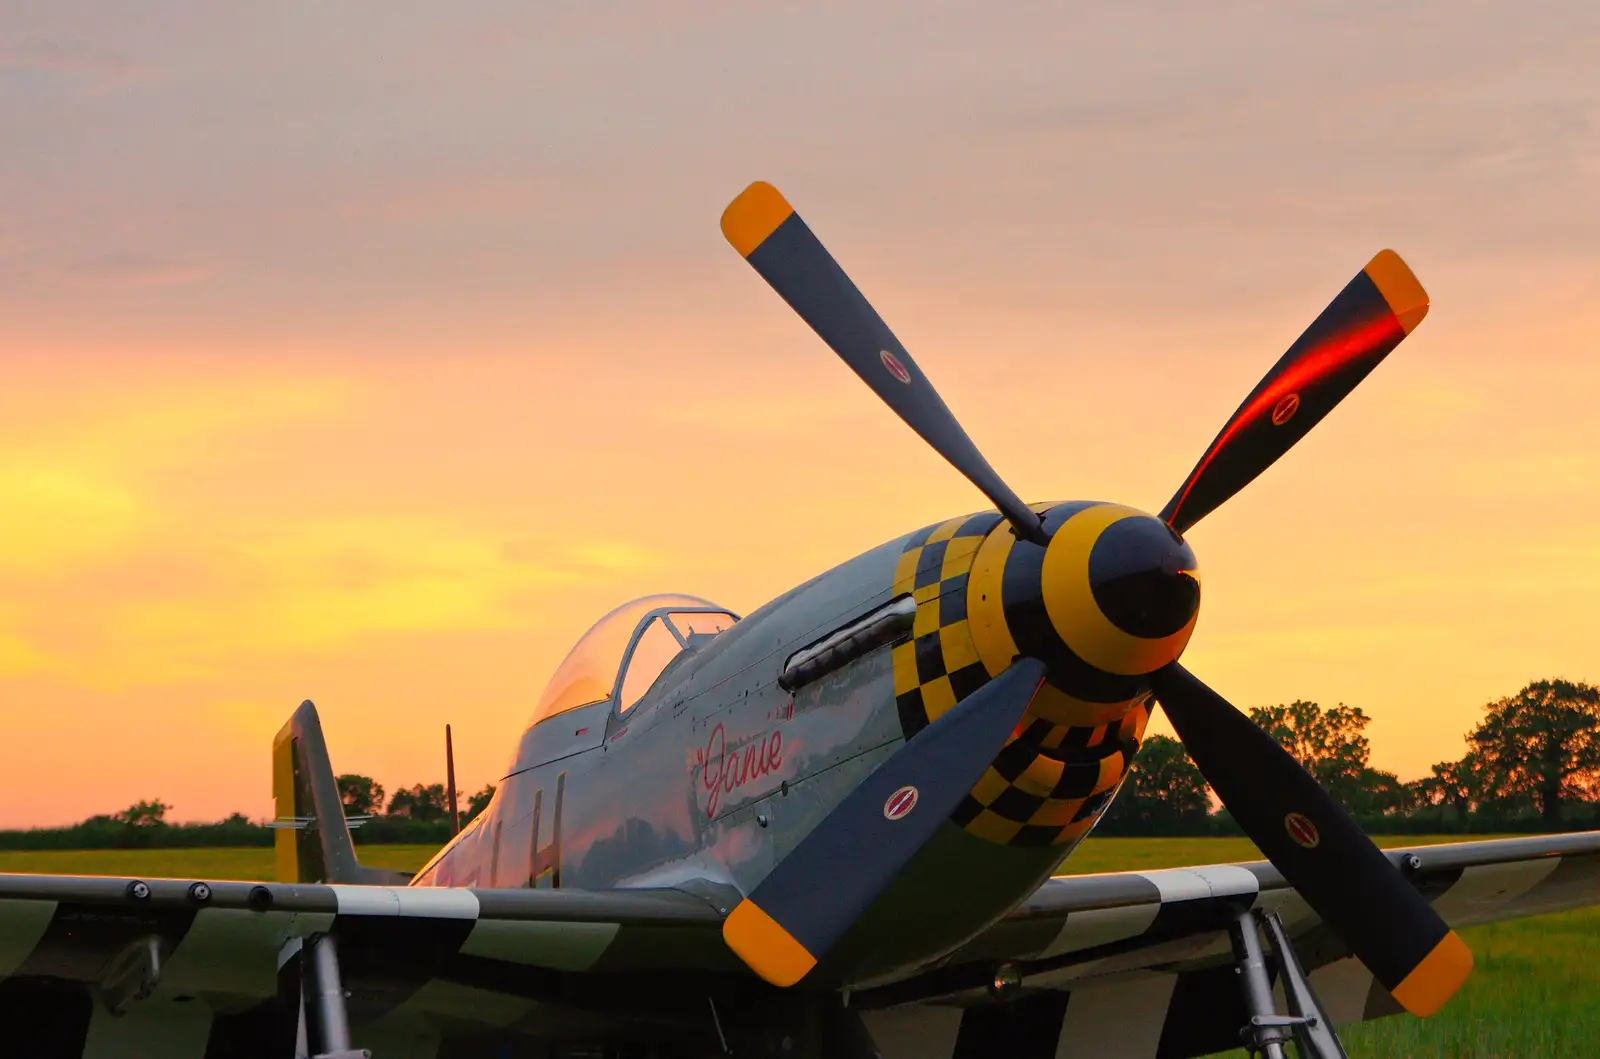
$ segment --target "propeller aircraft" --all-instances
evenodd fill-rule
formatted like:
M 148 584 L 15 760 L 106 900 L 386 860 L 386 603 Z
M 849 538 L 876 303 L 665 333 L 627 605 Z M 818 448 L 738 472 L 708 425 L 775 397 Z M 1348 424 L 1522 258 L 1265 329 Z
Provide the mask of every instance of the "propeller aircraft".
M 273 743 L 277 880 L 254 882 L 0 875 L 0 1018 L 31 1055 L 244 1057 L 735 1056 L 744 1059 L 1012 1056 L 1182 1057 L 1246 1045 L 1269 1056 L 1342 1057 L 1335 1025 L 1402 1011 L 1431 1016 L 1463 985 L 1474 961 L 1454 926 L 1600 902 L 1600 832 L 1382 851 L 1281 746 L 1179 662 L 1199 616 L 1202 580 L 1186 532 L 1263 472 L 1318 423 L 1425 318 L 1429 298 L 1402 259 L 1385 249 L 1356 274 L 1243 401 L 1157 515 L 1107 501 L 1025 504 L 982 456 L 915 361 L 781 193 L 755 182 L 722 215 L 726 240 L 885 404 L 987 497 L 993 508 L 920 528 L 826 571 L 744 617 L 692 595 L 649 595 L 610 612 L 579 641 L 553 675 L 488 807 L 414 876 L 359 863 L 314 705 L 304 702 Z M 1157 702 L 1216 794 L 1268 860 L 1185 869 L 1055 877 L 1124 783 Z

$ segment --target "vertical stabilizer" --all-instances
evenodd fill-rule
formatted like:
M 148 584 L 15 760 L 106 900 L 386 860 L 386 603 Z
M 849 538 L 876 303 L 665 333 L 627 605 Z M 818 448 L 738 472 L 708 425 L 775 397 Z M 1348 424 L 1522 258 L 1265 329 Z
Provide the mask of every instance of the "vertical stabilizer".
M 272 773 L 276 813 L 275 830 L 276 878 L 282 882 L 314 882 L 391 884 L 408 881 L 408 873 L 362 867 L 358 861 L 315 705 L 306 699 L 274 738 Z

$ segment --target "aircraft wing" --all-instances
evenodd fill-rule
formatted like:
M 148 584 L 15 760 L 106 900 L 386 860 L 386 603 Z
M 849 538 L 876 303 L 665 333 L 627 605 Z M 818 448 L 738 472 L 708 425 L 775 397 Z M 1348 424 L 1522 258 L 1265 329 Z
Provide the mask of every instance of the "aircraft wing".
M 614 1031 L 632 1021 L 670 1030 L 684 1019 L 670 983 L 743 968 L 721 940 L 722 910 L 709 898 L 674 889 L 619 891 L 457 889 L 0 874 L 0 1008 L 8 1040 L 50 1040 L 47 1055 L 155 1054 L 181 1056 L 257 1054 L 259 1042 L 278 1034 L 285 1006 L 276 1003 L 284 984 L 281 971 L 304 938 L 325 933 L 335 937 L 351 1016 L 378 1054 L 410 1054 L 417 1036 L 449 1040 L 449 1026 L 467 1034 Z M 692 1010 L 691 1031 L 709 1032 L 703 991 Z M 626 985 L 641 976 L 669 981 L 666 989 Z M 401 1051 L 377 1050 L 388 1039 Z
M 1278 911 L 1330 1017 L 1340 1025 L 1397 1013 L 1401 1009 L 1267 861 L 1173 869 L 1060 877 L 1049 880 L 1015 911 L 933 970 L 905 980 L 861 991 L 852 996 L 887 1059 L 913 1055 L 933 1059 L 954 1056 L 958 1040 L 1008 1040 L 1017 1054 L 1177 1058 L 1238 1047 L 1238 1029 L 1247 1022 L 1226 928 L 1241 912 L 1256 907 Z M 1457 843 L 1385 851 L 1452 928 L 1600 904 L 1600 831 Z M 996 1003 L 989 987 L 1001 963 L 1014 964 L 1022 984 L 1009 1003 Z

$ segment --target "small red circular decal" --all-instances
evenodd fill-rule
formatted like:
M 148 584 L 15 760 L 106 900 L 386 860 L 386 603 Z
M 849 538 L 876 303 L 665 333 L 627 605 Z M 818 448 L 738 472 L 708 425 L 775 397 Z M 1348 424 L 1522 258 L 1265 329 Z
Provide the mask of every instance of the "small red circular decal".
M 916 787 L 908 785 L 897 789 L 886 801 L 883 808 L 883 814 L 885 818 L 892 821 L 902 819 L 912 811 L 918 800 L 918 792 Z
M 1300 405 L 1300 396 L 1296 393 L 1291 393 L 1286 395 L 1277 402 L 1271 413 L 1271 422 L 1276 426 L 1282 426 L 1295 415 Z
M 893 377 L 903 384 L 909 385 L 911 381 L 911 376 L 909 371 L 903 363 L 891 352 L 887 350 L 880 350 L 880 361 Z
M 1297 844 L 1307 849 L 1316 848 L 1320 841 L 1320 834 L 1314 823 L 1304 814 L 1297 812 L 1291 812 L 1284 817 L 1284 825 L 1289 837 Z

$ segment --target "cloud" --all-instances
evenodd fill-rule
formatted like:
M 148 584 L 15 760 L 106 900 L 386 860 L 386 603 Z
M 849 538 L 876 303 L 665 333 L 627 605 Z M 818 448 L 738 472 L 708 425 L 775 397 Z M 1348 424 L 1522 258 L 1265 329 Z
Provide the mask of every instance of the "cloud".
M 100 82 L 121 82 L 132 78 L 140 67 L 127 55 L 83 40 L 54 37 L 24 36 L 0 42 L 0 68 L 44 70 L 90 77 Z

